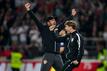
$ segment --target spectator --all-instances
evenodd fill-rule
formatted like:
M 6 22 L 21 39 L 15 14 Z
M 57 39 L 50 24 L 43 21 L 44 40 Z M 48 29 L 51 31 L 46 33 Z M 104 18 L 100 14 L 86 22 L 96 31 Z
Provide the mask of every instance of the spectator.
M 22 22 L 22 25 L 18 27 L 17 32 L 19 40 L 19 43 L 22 44 L 27 44 L 27 34 L 28 26 L 24 23 L 26 22 Z
M 37 28 L 34 22 L 32 20 L 32 25 L 30 30 L 29 33 L 30 41 L 32 45 L 32 43 L 37 47 L 41 47 L 41 42 L 40 33 Z
M 17 31 L 18 27 L 17 27 L 16 23 L 10 28 L 9 32 L 11 37 L 11 42 L 15 42 L 18 43 L 18 36 Z

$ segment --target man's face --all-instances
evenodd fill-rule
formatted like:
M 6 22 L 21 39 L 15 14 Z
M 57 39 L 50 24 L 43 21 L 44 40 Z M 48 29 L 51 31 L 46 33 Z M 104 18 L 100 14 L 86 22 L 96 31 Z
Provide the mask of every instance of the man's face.
M 47 23 L 51 32 L 52 31 L 55 29 L 56 25 L 56 20 L 54 19 L 52 19 L 47 22 Z
M 65 31 L 68 33 L 72 33 L 73 28 L 71 26 L 65 25 Z
M 54 19 L 52 19 L 47 22 L 47 23 L 49 27 L 55 25 L 56 25 L 56 20 Z

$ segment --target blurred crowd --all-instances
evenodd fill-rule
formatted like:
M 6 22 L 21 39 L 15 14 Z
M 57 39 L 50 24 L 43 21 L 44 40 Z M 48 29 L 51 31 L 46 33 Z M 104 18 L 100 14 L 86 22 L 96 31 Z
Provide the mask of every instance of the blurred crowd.
M 35 22 L 31 19 L 24 7 L 24 4 L 28 1 L 26 0 L 0 0 L 0 57 L 4 57 L 8 58 L 10 53 L 12 49 L 19 48 L 22 53 L 24 54 L 24 58 L 30 59 L 28 58 L 33 58 L 42 54 L 42 43 L 41 45 L 42 39 L 39 32 Z M 63 23 L 65 19 L 66 18 L 70 16 L 71 16 L 71 10 L 72 8 L 76 8 L 78 13 L 78 16 L 73 18 L 79 23 L 79 31 L 87 38 L 91 37 L 92 38 L 94 37 L 101 38 L 105 40 L 104 45 L 103 47 L 107 47 L 106 42 L 107 44 L 107 0 L 29 0 L 28 2 L 32 3 L 32 9 L 35 14 L 40 21 L 43 22 L 44 22 L 46 17 L 50 15 L 54 15 L 56 18 L 58 23 Z M 100 43 L 100 42 L 96 43 L 100 46 L 103 46 L 98 44 Z M 44 24 L 45 26 L 45 23 Z

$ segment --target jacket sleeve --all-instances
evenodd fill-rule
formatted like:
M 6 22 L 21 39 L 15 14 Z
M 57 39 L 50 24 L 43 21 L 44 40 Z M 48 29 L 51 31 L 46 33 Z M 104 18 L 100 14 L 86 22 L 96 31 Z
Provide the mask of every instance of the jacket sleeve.
M 39 30 L 43 30 L 44 26 L 43 25 L 37 18 L 31 10 L 29 11 L 28 12 L 28 13 L 30 16 L 35 22 Z
M 78 36 L 77 40 L 78 48 L 77 60 L 79 60 L 80 61 L 84 53 L 83 44 L 84 42 L 80 36 L 80 35 L 77 34 L 77 38 Z

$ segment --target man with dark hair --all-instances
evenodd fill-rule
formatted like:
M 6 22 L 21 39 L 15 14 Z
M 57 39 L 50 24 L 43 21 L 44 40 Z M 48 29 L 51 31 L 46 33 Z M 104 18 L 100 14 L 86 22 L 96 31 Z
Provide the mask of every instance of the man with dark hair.
M 79 34 L 77 30 L 77 23 L 73 20 L 69 20 L 64 23 L 65 27 L 65 31 L 67 32 L 67 37 L 68 41 L 67 45 L 68 51 L 66 54 L 67 61 L 65 63 L 63 67 L 63 71 L 72 71 L 75 67 L 79 66 L 79 65 L 81 61 L 81 59 L 84 53 L 84 47 L 83 49 L 84 44 L 82 43 L 84 43 L 84 39 L 83 39 L 82 35 Z
M 48 17 L 46 20 L 47 25 L 45 26 L 35 17 L 33 13 L 30 9 L 31 4 L 30 3 L 26 3 L 25 5 L 26 9 L 31 17 L 35 22 L 41 34 L 42 38 L 43 45 L 45 49 L 44 48 L 45 53 L 43 58 L 41 67 L 41 71 L 49 71 L 52 65 L 56 70 L 57 71 L 62 71 L 62 68 L 63 64 L 62 59 L 60 53 L 60 48 L 57 48 L 56 46 L 57 40 L 59 40 L 57 33 L 58 29 L 55 27 L 57 27 L 55 18 L 52 16 Z

